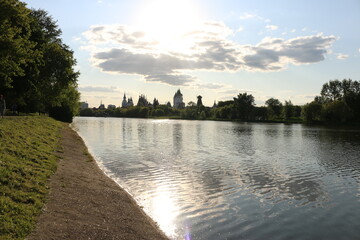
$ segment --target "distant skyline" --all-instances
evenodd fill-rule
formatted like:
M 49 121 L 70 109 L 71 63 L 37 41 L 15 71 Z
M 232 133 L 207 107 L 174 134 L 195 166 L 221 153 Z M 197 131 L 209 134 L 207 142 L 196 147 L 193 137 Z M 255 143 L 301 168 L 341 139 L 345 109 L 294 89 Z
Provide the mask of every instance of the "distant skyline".
M 360 21 L 360 0 L 279 1 L 193 0 L 85 0 L 69 1 L 25 0 L 29 8 L 44 9 L 57 21 L 64 41 L 74 51 L 78 69 L 81 73 L 78 83 L 82 101 L 88 102 L 91 108 L 99 106 L 101 101 L 106 105 L 113 104 L 120 107 L 124 93 L 136 103 L 139 95 L 144 94 L 150 103 L 156 97 L 162 105 L 172 100 L 176 91 L 180 88 L 186 104 L 190 101 L 196 102 L 196 97 L 201 94 L 204 105 L 212 106 L 214 101 L 230 100 L 239 93 L 246 92 L 254 96 L 258 106 L 263 105 L 266 100 L 272 97 L 277 98 L 281 101 L 290 100 L 295 104 L 300 105 L 310 102 L 320 91 L 323 84 L 329 80 L 349 78 L 360 81 L 360 32 L 358 28 Z

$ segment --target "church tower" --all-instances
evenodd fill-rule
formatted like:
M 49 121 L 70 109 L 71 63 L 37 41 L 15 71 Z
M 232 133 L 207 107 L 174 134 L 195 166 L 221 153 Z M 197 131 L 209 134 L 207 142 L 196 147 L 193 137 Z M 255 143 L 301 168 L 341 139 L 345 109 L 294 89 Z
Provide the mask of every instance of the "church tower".
M 173 101 L 173 107 L 176 108 L 183 108 L 185 107 L 185 103 L 183 101 L 183 96 L 179 88 L 178 91 L 175 93 Z
M 122 103 L 122 108 L 128 107 L 127 106 L 126 94 L 124 92 L 124 95 Z

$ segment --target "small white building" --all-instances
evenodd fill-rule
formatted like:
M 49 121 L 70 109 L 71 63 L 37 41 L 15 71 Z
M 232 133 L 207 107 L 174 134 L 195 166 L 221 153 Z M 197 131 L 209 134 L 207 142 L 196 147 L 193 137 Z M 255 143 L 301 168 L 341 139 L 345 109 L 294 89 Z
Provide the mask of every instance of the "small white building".
M 80 108 L 81 110 L 89 108 L 89 104 L 86 102 L 80 102 Z
M 173 101 L 173 107 L 176 108 L 183 108 L 185 107 L 185 103 L 183 101 L 183 96 L 179 88 L 178 91 L 175 93 Z

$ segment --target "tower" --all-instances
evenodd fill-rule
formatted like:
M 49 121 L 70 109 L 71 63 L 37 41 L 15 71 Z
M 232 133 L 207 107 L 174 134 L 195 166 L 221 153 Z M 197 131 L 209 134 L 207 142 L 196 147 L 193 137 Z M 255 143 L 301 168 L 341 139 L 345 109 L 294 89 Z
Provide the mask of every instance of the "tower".
M 183 101 L 183 96 L 179 88 L 178 91 L 175 93 L 173 103 L 173 107 L 176 108 L 183 108 L 185 107 L 185 103 Z
M 126 94 L 124 93 L 123 101 L 122 102 L 122 106 L 123 108 L 127 107 L 127 105 Z

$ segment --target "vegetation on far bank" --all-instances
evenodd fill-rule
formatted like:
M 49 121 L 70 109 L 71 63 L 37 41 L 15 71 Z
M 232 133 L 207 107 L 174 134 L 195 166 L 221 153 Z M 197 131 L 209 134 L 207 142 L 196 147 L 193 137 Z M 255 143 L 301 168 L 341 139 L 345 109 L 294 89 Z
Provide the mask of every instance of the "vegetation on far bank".
M 221 101 L 212 107 L 205 107 L 200 100 L 196 103 L 190 101 L 184 109 L 171 108 L 170 103 L 161 106 L 156 99 L 150 104 L 142 94 L 140 97 L 137 105 L 132 107 L 103 109 L 93 108 L 84 109 L 80 111 L 80 116 L 116 117 L 155 118 L 166 118 L 189 119 L 203 120 L 207 119 L 212 120 L 232 120 L 247 121 L 270 122 L 301 123 L 316 123 L 347 124 L 360 124 L 360 82 L 349 79 L 345 79 L 341 81 L 334 80 L 324 84 L 319 96 L 315 97 L 314 101 L 303 106 L 294 105 L 290 100 L 283 103 L 277 99 L 271 98 L 266 101 L 264 106 L 259 107 L 255 106 L 255 99 L 251 94 L 243 93 L 239 93 L 233 100 L 225 101 Z
M 64 125 L 60 122 L 54 120 L 48 117 L 6 117 L 0 120 L 0 226 L 0 239 L 24 239 L 34 228 L 37 216 L 39 215 L 44 204 L 49 190 L 49 177 L 55 172 L 57 158 L 56 153 L 60 148 L 59 144 L 60 130 Z
M 25 3 L 18 0 L 2 0 L 0 3 L 0 94 L 4 95 L 8 109 L 17 110 L 23 112 L 47 112 L 52 116 L 60 120 L 71 122 L 73 115 L 78 113 L 80 95 L 77 89 L 77 81 L 79 74 L 74 68 L 76 61 L 73 56 L 73 51 L 61 40 L 61 31 L 54 20 L 46 11 L 42 10 L 28 9 Z

